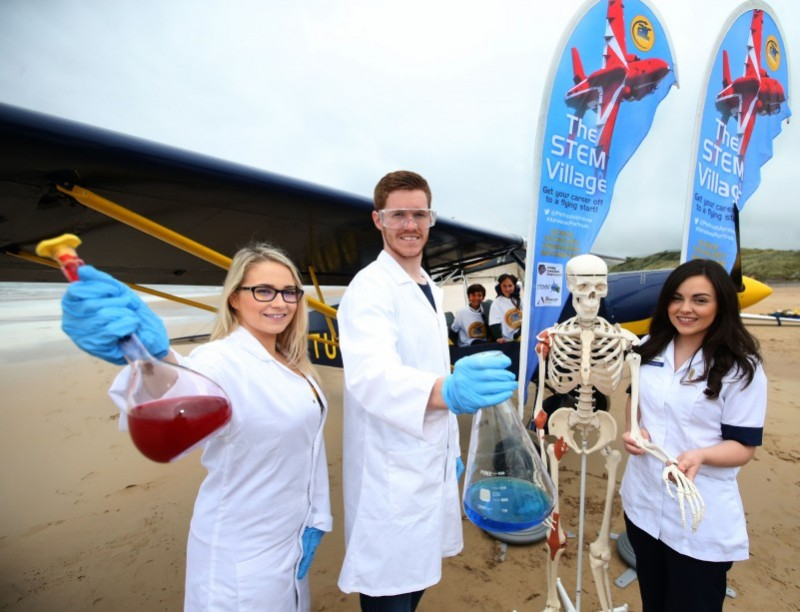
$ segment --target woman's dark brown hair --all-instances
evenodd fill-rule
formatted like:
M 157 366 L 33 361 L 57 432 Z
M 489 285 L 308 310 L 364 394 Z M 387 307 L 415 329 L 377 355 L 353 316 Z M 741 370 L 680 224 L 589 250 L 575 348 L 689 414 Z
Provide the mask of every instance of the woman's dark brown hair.
M 677 333 L 669 318 L 668 308 L 680 285 L 689 278 L 700 275 L 705 276 L 713 286 L 716 295 L 717 309 L 716 317 L 706 332 L 701 349 L 706 366 L 698 381 L 707 381 L 706 396 L 712 399 L 718 398 L 724 377 L 731 369 L 736 368 L 737 378 L 745 378 L 748 385 L 752 382 L 756 366 L 762 360 L 758 341 L 745 327 L 741 318 L 738 298 L 734 283 L 721 265 L 711 260 L 695 259 L 678 266 L 667 278 L 661 291 L 650 326 L 649 337 L 637 350 L 642 357 L 643 364 L 660 355 Z

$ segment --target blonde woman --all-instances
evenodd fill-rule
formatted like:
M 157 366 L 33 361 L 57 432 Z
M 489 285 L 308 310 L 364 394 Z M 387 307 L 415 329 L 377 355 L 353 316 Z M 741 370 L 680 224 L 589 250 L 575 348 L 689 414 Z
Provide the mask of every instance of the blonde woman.
M 209 377 L 222 387 L 231 401 L 232 419 L 204 442 L 202 462 L 208 471 L 198 493 L 191 523 L 187 554 L 185 611 L 309 610 L 307 571 L 321 535 L 332 528 L 326 458 L 322 433 L 327 408 L 306 351 L 308 316 L 298 269 L 283 252 L 263 243 L 241 249 L 235 256 L 223 286 L 222 299 L 211 341 L 183 357 L 169 350 L 164 326 L 142 301 L 115 279 L 86 265 L 80 269 L 80 281 L 71 284 L 64 299 L 64 329 L 82 349 L 117 364 L 122 356 L 115 354 L 118 339 L 135 331 L 152 354 L 179 362 Z M 109 394 L 122 408 L 129 375 L 126 367 L 114 382 Z

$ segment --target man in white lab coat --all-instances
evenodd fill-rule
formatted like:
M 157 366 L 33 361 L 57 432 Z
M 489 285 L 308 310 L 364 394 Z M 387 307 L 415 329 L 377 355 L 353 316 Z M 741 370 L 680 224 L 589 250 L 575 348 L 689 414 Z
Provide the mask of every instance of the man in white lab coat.
M 413 612 L 425 589 L 441 579 L 442 558 L 458 554 L 463 546 L 456 466 L 460 454 L 456 413 L 470 413 L 508 398 L 516 388 L 516 378 L 506 368 L 511 361 L 502 354 L 478 354 L 460 360 L 450 374 L 447 327 L 442 306 L 442 292 L 421 267 L 423 249 L 435 220 L 430 190 L 424 178 L 413 172 L 399 171 L 384 176 L 375 188 L 374 226 L 382 233 L 384 248 L 377 260 L 360 271 L 350 284 L 339 307 L 338 318 L 345 377 L 343 462 L 346 553 L 338 585 L 345 593 L 359 592 L 362 612 Z

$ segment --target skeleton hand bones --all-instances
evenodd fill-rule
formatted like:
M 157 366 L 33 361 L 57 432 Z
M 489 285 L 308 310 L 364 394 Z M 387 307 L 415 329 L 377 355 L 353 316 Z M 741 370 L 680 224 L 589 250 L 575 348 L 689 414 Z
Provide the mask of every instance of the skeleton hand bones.
M 622 435 L 630 453 L 632 445 L 644 452 L 650 454 L 665 464 L 662 473 L 662 479 L 666 491 L 672 499 L 676 499 L 676 495 L 672 492 L 671 484 L 674 484 L 681 515 L 681 520 L 684 527 L 686 526 L 686 517 L 685 506 L 688 505 L 692 519 L 692 532 L 696 531 L 703 518 L 705 510 L 705 503 L 695 483 L 680 469 L 678 460 L 670 455 L 663 449 L 650 441 L 646 430 L 641 430 L 638 425 L 633 424 L 630 433 Z

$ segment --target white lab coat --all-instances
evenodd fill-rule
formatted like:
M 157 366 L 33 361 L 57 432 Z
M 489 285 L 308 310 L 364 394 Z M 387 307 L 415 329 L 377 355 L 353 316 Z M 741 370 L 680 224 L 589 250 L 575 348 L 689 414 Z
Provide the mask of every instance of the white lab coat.
M 292 611 L 309 609 L 308 578 L 298 582 L 296 575 L 301 556 L 301 537 L 306 525 L 330 532 L 332 527 L 326 457 L 322 433 L 327 408 L 318 402 L 324 397 L 315 384 L 316 395 L 310 382 L 277 362 L 248 331 L 240 327 L 227 337 L 196 348 L 189 358 L 179 358 L 181 363 L 205 375 L 221 385 L 231 400 L 232 420 L 206 441 L 201 460 L 208 472 L 198 494 L 191 523 L 187 554 L 185 611 Z M 128 376 L 127 367 L 115 380 L 110 393 L 118 405 L 123 408 Z
M 435 379 L 450 372 L 446 324 L 442 307 L 442 291 L 426 276 L 436 304 L 436 312 L 417 284 L 386 252 L 381 252 L 377 260 L 358 273 L 350 284 L 340 304 L 338 318 L 345 377 L 343 462 L 346 553 L 338 584 L 341 591 L 383 596 L 414 592 L 436 584 L 441 578 L 441 558 L 459 553 L 463 545 L 455 459 L 459 455 L 458 426 L 455 416 L 446 410 L 425 411 Z

